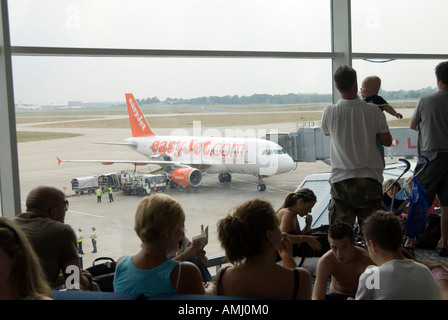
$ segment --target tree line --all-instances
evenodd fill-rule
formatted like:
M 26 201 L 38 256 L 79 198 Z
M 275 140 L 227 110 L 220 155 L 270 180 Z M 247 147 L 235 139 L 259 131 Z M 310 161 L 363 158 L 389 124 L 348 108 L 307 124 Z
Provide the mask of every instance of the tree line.
M 150 97 L 143 99 L 136 99 L 140 105 L 168 104 L 191 105 L 231 105 L 254 104 L 293 104 L 316 103 L 331 103 L 332 99 L 332 94 L 304 93 L 290 93 L 288 94 L 278 94 L 274 95 L 266 94 L 254 94 L 250 96 L 229 95 L 223 96 L 207 96 L 187 99 L 179 98 L 166 98 L 165 100 L 161 100 L 156 97 Z M 396 100 L 417 99 L 436 90 L 437 89 L 429 86 L 418 90 L 405 90 L 391 91 L 381 90 L 380 95 L 387 100 Z

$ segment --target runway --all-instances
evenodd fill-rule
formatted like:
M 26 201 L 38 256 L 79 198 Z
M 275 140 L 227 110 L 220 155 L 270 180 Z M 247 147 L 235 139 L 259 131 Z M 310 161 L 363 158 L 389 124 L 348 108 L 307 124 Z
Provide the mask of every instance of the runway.
M 54 186 L 64 190 L 70 203 L 65 222 L 71 225 L 76 232 L 81 227 L 84 237 L 83 248 L 84 246 L 83 264 L 85 268 L 91 265 L 95 258 L 105 256 L 117 259 L 123 255 L 134 254 L 139 250 L 140 242 L 133 229 L 135 210 L 140 199 L 138 196 L 126 196 L 118 192 L 114 193 L 115 202 L 109 203 L 107 195 L 104 195 L 101 203 L 97 203 L 95 195 L 86 195 L 76 196 L 71 189 L 71 180 L 77 177 L 117 172 L 134 168 L 130 165 L 120 164 L 105 166 L 98 164 L 74 163 L 63 163 L 58 167 L 56 156 L 66 159 L 122 159 L 143 160 L 144 157 L 125 146 L 102 145 L 96 143 L 107 142 L 121 142 L 132 134 L 130 129 L 59 128 L 37 128 L 30 124 L 19 124 L 16 130 L 68 132 L 80 133 L 84 135 L 72 138 L 18 143 L 22 211 L 25 210 L 25 200 L 28 193 L 34 187 L 42 184 Z M 208 257 L 222 255 L 223 251 L 218 242 L 216 232 L 216 225 L 219 220 L 227 215 L 233 207 L 247 200 L 260 197 L 270 201 L 275 209 L 281 206 L 287 194 L 293 191 L 309 173 L 328 172 L 329 167 L 322 162 L 308 163 L 298 163 L 297 169 L 287 173 L 263 179 L 268 188 L 263 192 L 257 191 L 258 178 L 249 175 L 233 174 L 231 183 L 220 183 L 216 174 L 204 175 L 202 183 L 199 187 L 191 189 L 168 189 L 166 193 L 179 201 L 182 205 L 186 214 L 185 228 L 187 237 L 191 238 L 200 233 L 200 225 L 209 225 L 209 242 L 205 249 Z M 296 127 L 297 123 L 258 125 L 254 130 L 261 132 L 274 129 L 284 133 L 286 128 Z M 95 227 L 98 235 L 98 253 L 91 253 L 92 247 L 89 237 L 92 227 Z M 159 135 L 169 135 L 178 128 L 153 128 Z M 229 128 L 213 128 L 223 132 Z M 141 167 L 138 171 L 144 171 L 148 167 Z M 189 133 L 194 129 L 185 128 Z M 244 130 L 249 127 L 237 127 Z

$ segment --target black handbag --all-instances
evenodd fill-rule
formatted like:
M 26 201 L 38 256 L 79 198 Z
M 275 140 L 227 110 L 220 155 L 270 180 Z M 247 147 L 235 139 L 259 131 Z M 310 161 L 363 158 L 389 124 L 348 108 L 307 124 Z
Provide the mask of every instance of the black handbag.
M 109 292 L 113 292 L 113 282 L 116 266 L 115 260 L 109 257 L 99 257 L 93 261 L 92 266 L 86 269 L 86 270 L 90 272 L 93 278 L 93 281 L 97 283 L 101 291 Z M 102 261 L 106 262 L 98 263 Z
M 297 250 L 295 255 L 300 256 L 301 260 L 298 266 L 302 266 L 304 261 L 306 257 L 320 257 L 324 254 L 330 249 L 330 245 L 328 239 L 328 233 L 329 225 L 322 225 L 322 226 L 312 229 L 302 234 L 305 235 L 316 236 L 322 247 L 321 250 L 317 251 L 312 248 L 309 244 L 305 242 L 299 243 Z

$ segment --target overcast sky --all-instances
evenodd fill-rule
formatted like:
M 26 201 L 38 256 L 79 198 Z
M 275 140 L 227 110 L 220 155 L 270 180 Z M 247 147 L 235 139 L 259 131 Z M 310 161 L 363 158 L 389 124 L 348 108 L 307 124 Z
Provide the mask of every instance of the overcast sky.
M 37 46 L 115 48 L 289 51 L 331 52 L 330 0 L 88 0 L 9 0 L 11 42 L 12 46 Z M 137 98 L 155 97 L 188 98 L 201 96 L 246 95 L 257 93 L 279 94 L 294 93 L 331 93 L 331 64 L 329 60 L 182 58 L 81 58 L 17 57 L 13 58 L 15 102 L 43 104 L 48 103 L 65 103 L 70 100 L 93 101 L 124 101 L 124 92 L 133 92 Z M 358 52 L 430 53 L 448 53 L 448 43 L 445 39 L 448 29 L 448 0 L 419 1 L 415 0 L 360 0 L 352 2 L 353 51 Z M 359 78 L 376 73 L 382 78 L 384 90 L 417 89 L 435 85 L 434 68 L 438 61 L 396 61 L 382 64 L 353 61 Z

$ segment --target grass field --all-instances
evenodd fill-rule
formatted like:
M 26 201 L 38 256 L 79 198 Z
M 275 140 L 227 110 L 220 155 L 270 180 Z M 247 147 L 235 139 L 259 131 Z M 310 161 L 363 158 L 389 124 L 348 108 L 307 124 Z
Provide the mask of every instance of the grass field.
M 186 106 L 142 106 L 142 111 L 146 115 L 151 126 L 155 128 L 178 128 L 192 126 L 193 121 L 200 121 L 203 127 L 251 125 L 277 123 L 290 123 L 316 121 L 321 119 L 323 108 L 328 104 L 322 103 L 314 104 L 292 105 L 240 105 Z M 35 127 L 62 128 L 129 128 L 129 120 L 126 116 L 128 111 L 125 106 L 116 106 L 112 107 L 67 109 L 32 111 L 16 111 L 16 124 L 36 123 Z M 76 136 L 78 134 L 64 133 L 17 131 L 18 142 L 66 138 Z M 395 101 L 391 102 L 395 109 L 415 107 L 416 101 Z M 410 118 L 405 119 L 389 121 L 389 126 L 400 127 L 409 127 Z M 117 116 L 123 115 L 123 118 L 113 119 L 105 119 L 110 115 Z M 168 114 L 170 116 L 157 116 L 150 118 L 151 114 L 159 115 Z
M 47 132 L 40 132 L 22 131 L 18 131 L 17 134 L 17 141 L 18 143 L 23 142 L 35 141 L 46 140 L 57 139 L 68 138 L 82 135 L 80 134 L 69 133 Z

